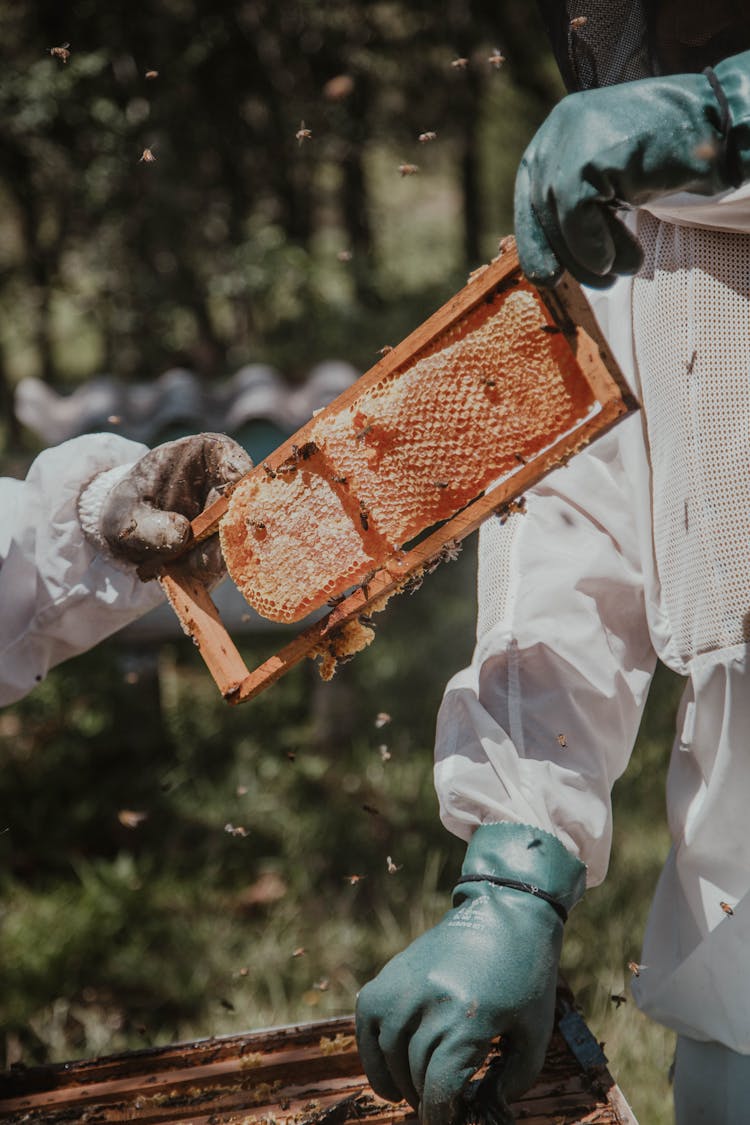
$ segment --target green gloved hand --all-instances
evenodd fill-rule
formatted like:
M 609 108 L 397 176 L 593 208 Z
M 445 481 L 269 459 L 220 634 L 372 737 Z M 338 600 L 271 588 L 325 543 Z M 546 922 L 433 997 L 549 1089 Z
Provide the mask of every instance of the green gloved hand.
M 480 826 L 472 838 L 454 895 L 454 906 L 439 923 L 393 959 L 359 994 L 356 1017 L 358 1046 L 367 1076 L 375 1092 L 391 1101 L 408 1100 L 426 1125 L 455 1125 L 465 1105 L 462 1094 L 498 1035 L 503 1035 L 503 1061 L 496 1087 L 498 1104 L 518 1096 L 532 1084 L 542 1066 L 553 1023 L 557 970 L 562 940 L 563 918 L 584 892 L 585 868 L 554 836 L 529 826 L 502 823 Z M 497 884 L 499 880 L 521 881 L 525 890 Z
M 580 281 L 594 287 L 608 287 L 618 274 L 635 273 L 641 262 L 639 245 L 616 216 L 617 209 L 640 205 L 680 190 L 709 195 L 737 186 L 750 176 L 750 51 L 722 61 L 713 72 L 650 78 L 569 95 L 556 106 L 533 138 L 522 159 L 515 185 L 515 233 L 521 265 L 528 278 L 538 285 L 551 286 L 565 268 Z

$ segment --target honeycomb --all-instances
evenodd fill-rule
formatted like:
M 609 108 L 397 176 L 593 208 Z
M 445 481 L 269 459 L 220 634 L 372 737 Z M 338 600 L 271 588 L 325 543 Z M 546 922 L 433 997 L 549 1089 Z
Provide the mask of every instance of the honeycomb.
M 452 516 L 493 483 L 527 463 L 592 412 L 596 402 L 565 339 L 551 322 L 535 291 L 522 282 L 482 303 L 397 369 L 370 383 L 338 410 L 335 402 L 306 429 L 307 444 L 273 473 L 259 467 L 235 489 L 220 527 L 223 554 L 231 577 L 251 605 L 267 619 L 294 622 L 354 586 L 425 529 Z

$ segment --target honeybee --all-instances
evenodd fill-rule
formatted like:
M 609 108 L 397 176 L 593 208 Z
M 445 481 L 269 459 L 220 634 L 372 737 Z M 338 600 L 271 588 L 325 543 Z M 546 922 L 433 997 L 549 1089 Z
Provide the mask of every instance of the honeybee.
M 118 820 L 122 826 L 131 829 L 136 829 L 141 823 L 147 819 L 148 813 L 126 809 L 122 809 L 117 814 Z
M 390 760 L 392 756 L 388 748 L 385 744 L 382 744 L 378 747 L 381 760 L 384 763 Z
M 567 737 L 562 733 L 557 734 L 557 742 L 561 748 L 567 748 Z
M 729 916 L 734 916 L 734 910 L 730 904 L 724 901 L 720 901 L 719 905 L 724 913 Z
M 379 712 L 376 716 L 374 723 L 376 729 L 380 729 L 391 722 L 391 715 L 385 712 Z
M 367 877 L 362 874 L 352 874 L 345 877 L 346 881 L 351 885 L 357 885 L 361 881 Z
M 462 543 L 458 540 L 454 539 L 446 542 L 441 549 L 439 557 L 439 561 L 444 562 L 449 562 L 456 561 L 462 550 Z
M 487 62 L 496 70 L 500 69 L 506 60 L 506 57 L 499 48 L 495 47 L 492 54 L 488 57 Z
M 355 433 L 355 441 L 359 442 L 363 441 L 366 436 L 372 431 L 372 424 L 368 423 L 361 429 Z
M 452 68 L 459 70 L 464 70 L 468 67 L 469 59 L 464 57 L 458 57 L 453 59 L 451 63 Z
M 354 80 L 349 74 L 340 74 L 330 79 L 323 87 L 323 94 L 326 99 L 333 101 L 341 100 L 349 96 L 352 92 L 354 88 Z
M 443 480 L 439 480 L 434 482 L 434 487 L 440 490 L 445 489 L 449 487 L 449 482 Z
M 387 871 L 389 875 L 393 875 L 402 869 L 402 865 L 396 865 L 392 859 L 390 855 L 386 857 L 386 863 Z
M 617 1009 L 624 1003 L 627 1001 L 627 997 L 623 994 L 614 994 L 610 996 L 610 1000 L 614 1003 Z
M 366 508 L 361 506 L 360 509 L 359 516 L 361 525 L 364 531 L 369 531 L 369 514 Z
M 334 608 L 338 605 L 345 599 L 346 595 L 343 593 L 330 597 L 327 601 L 327 605 L 332 608 Z
M 352 251 L 347 249 L 342 249 L 337 252 L 337 259 L 342 262 L 347 263 L 351 261 L 353 256 Z
M 145 148 L 142 153 L 141 157 L 139 158 L 139 162 L 152 163 L 156 161 L 156 157 L 153 152 L 150 148 Z
M 697 351 L 698 350 L 694 349 L 689 360 L 686 365 L 686 375 L 692 375 L 694 368 L 697 356 Z
M 402 592 L 407 593 L 411 595 L 421 588 L 423 581 L 423 572 L 417 571 L 404 582 L 401 588 Z
M 305 955 L 307 951 L 305 947 L 297 947 L 292 953 L 292 958 L 297 958 Z
M 420 133 L 418 137 L 418 141 L 423 144 L 431 142 L 437 140 L 437 133 L 433 131 L 425 131 L 427 132 Z
M 637 962 L 631 960 L 627 963 L 627 967 L 634 977 L 638 978 L 642 969 L 646 968 L 647 966 L 638 964 Z
M 403 163 L 398 166 L 399 173 L 403 177 L 417 175 L 419 171 L 419 166 L 412 163 Z
M 295 134 L 295 138 L 300 146 L 307 140 L 312 139 L 312 133 L 310 129 L 306 128 L 304 120 L 301 120 L 299 128 Z
M 384 356 L 393 350 L 393 347 L 390 345 L 385 345 L 379 349 L 378 354 Z
M 588 16 L 579 16 L 570 20 L 570 24 L 569 25 L 572 30 L 579 30 L 587 24 L 588 20 Z
M 151 69 L 145 72 L 145 76 L 144 76 L 146 80 L 155 80 L 159 75 L 159 71 Z
M 306 460 L 318 451 L 317 444 L 313 441 L 309 441 L 300 446 L 293 444 L 292 447 L 292 456 L 295 461 Z
M 266 474 L 269 479 L 275 479 L 277 473 L 269 466 L 267 462 L 262 463 L 262 467 Z
M 66 42 L 61 45 L 56 47 L 50 48 L 49 52 L 52 57 L 58 59 L 64 64 L 66 64 L 71 55 L 69 42 Z

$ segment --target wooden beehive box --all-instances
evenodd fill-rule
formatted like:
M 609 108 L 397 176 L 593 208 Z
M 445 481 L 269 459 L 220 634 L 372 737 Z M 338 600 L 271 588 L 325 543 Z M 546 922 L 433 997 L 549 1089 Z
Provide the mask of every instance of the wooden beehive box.
M 10 1125 L 107 1125 L 132 1121 L 141 1125 L 319 1125 L 417 1125 L 417 1120 L 407 1103 L 394 1105 L 377 1098 L 367 1084 L 355 1046 L 353 1018 L 342 1018 L 193 1042 L 54 1066 L 15 1069 L 0 1075 L 0 1122 Z M 516 1121 L 529 1125 L 637 1125 L 637 1121 L 608 1070 L 604 1054 L 564 989 L 559 990 L 555 1029 L 542 1073 L 533 1088 L 512 1108 Z
M 160 579 L 184 629 L 196 643 L 223 696 L 232 703 L 252 698 L 305 656 L 319 658 L 324 679 L 343 660 L 370 641 L 369 618 L 393 594 L 412 587 L 494 511 L 509 511 L 522 493 L 636 406 L 578 285 L 566 275 L 552 293 L 536 290 L 523 276 L 513 246 L 473 276 L 468 285 L 307 424 L 192 523 L 196 540 L 218 532 L 230 575 L 253 608 L 271 620 L 289 623 L 331 609 L 254 672 L 249 672 L 203 588 L 174 567 Z

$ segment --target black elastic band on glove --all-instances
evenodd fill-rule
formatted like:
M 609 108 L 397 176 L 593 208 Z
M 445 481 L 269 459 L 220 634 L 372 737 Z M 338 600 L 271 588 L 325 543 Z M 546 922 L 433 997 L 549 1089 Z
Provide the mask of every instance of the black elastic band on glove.
M 568 912 L 564 905 L 547 892 L 537 886 L 523 881 L 497 877 L 483 874 L 465 875 L 458 880 L 452 889 L 454 893 L 462 884 L 470 882 L 486 882 L 499 887 L 506 887 L 527 893 L 544 900 L 552 907 L 564 923 L 568 920 Z
M 743 179 L 738 160 L 730 149 L 729 138 L 732 123 L 731 109 L 725 92 L 713 68 L 709 65 L 702 72 L 707 79 L 718 104 L 720 112 L 719 125 L 721 136 L 721 144 L 719 154 L 719 164 L 722 175 L 733 188 L 737 188 L 742 184 Z

